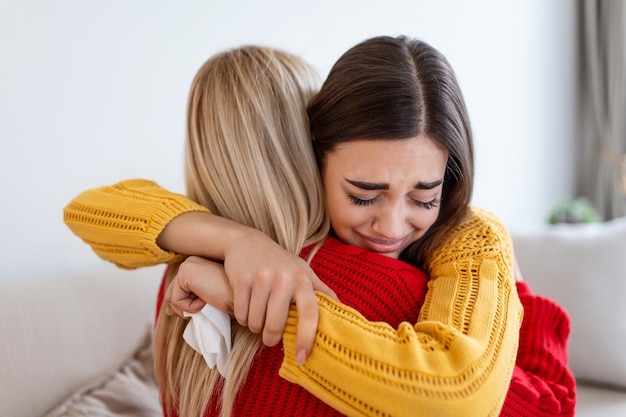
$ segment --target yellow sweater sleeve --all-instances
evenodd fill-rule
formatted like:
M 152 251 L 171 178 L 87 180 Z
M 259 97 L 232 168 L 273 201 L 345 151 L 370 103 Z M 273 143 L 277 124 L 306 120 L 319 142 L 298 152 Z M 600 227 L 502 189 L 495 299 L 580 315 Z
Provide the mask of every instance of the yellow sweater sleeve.
M 114 263 L 121 268 L 133 268 L 174 262 L 180 260 L 181 256 L 161 249 L 156 242 L 157 237 L 169 222 L 177 216 L 186 212 L 195 211 L 209 212 L 206 208 L 193 202 L 183 195 L 172 193 L 160 187 L 154 182 L 141 179 L 134 179 L 120 182 L 114 185 L 87 190 L 76 197 L 64 208 L 64 222 L 73 232 L 92 248 L 95 253 L 103 259 Z
M 514 368 L 522 316 L 522 307 L 517 294 L 513 276 L 512 245 L 507 229 L 491 213 L 473 208 L 466 219 L 453 233 L 446 243 L 436 250 L 430 263 L 431 278 L 425 302 L 417 324 L 403 323 L 396 330 L 385 323 L 369 322 L 358 312 L 319 294 L 320 317 L 315 345 L 305 364 L 297 367 L 295 359 L 295 335 L 298 314 L 292 307 L 283 338 L 285 356 L 280 372 L 281 376 L 301 386 L 325 402 L 348 416 L 497 416 L 502 406 Z

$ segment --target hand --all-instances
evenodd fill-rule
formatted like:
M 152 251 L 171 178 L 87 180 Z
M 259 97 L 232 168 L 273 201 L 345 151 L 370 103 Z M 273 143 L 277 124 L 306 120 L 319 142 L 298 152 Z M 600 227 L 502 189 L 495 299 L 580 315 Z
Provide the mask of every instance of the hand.
M 191 256 L 181 263 L 172 281 L 167 287 L 164 297 L 165 305 L 169 305 L 171 313 L 183 317 L 183 312 L 195 313 L 201 310 L 205 304 L 209 304 L 233 316 L 233 292 L 225 273 L 223 265 L 197 256 Z
M 296 338 L 296 356 L 299 363 L 304 363 L 312 348 L 316 335 L 318 320 L 318 307 L 314 292 L 319 290 L 337 301 L 335 293 L 318 278 L 307 263 L 300 257 L 287 251 L 263 233 L 255 230 L 255 233 L 246 233 L 241 239 L 233 240 L 224 252 L 225 261 L 224 266 L 234 293 L 234 315 L 239 323 L 249 327 L 251 331 L 263 334 L 263 343 L 268 346 L 274 346 L 280 341 L 287 320 L 290 304 L 295 302 L 298 313 L 298 324 Z
M 224 264 L 234 295 L 233 303 L 235 316 L 240 324 L 249 326 L 252 332 L 263 333 L 263 342 L 269 346 L 275 345 L 280 341 L 291 303 L 295 303 L 299 317 L 296 339 L 297 359 L 302 362 L 309 354 L 314 342 L 317 329 L 318 312 L 314 291 L 320 291 L 337 300 L 335 293 L 318 279 L 305 261 L 284 249 L 260 231 L 208 213 L 200 212 L 188 212 L 175 217 L 157 238 L 157 244 L 165 250 L 207 258 L 225 260 Z M 185 290 L 189 291 L 192 285 L 201 285 L 189 274 L 186 283 L 176 284 L 183 293 L 181 300 L 187 302 L 187 308 L 195 308 L 202 303 L 193 299 L 193 291 L 185 296 Z

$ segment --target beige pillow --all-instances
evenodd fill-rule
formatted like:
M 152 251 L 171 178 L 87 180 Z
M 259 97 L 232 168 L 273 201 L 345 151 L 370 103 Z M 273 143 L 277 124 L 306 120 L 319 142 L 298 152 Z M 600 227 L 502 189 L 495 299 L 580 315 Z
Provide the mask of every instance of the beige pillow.
M 132 355 L 125 359 L 116 367 L 93 383 L 77 391 L 59 406 L 47 413 L 44 417 L 77 417 L 81 416 L 108 417 L 118 417 L 122 416 L 135 417 L 161 417 L 163 414 L 160 406 L 158 389 L 154 379 L 153 366 L 152 339 L 150 331 L 144 341 Z
M 513 233 L 515 248 L 524 277 L 530 284 L 535 293 L 545 295 L 559 302 L 571 315 L 572 328 L 569 344 L 569 365 L 578 380 L 626 388 L 626 357 L 623 350 L 626 345 L 626 217 L 598 224 L 560 225 L 539 230 Z

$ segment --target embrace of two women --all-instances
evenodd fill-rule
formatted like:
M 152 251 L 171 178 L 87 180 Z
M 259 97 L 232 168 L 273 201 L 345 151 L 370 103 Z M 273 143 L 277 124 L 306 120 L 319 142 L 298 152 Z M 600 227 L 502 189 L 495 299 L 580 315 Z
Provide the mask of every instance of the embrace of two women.
M 421 40 L 380 36 L 359 43 L 339 58 L 320 88 L 313 68 L 297 56 L 269 48 L 248 45 L 211 56 L 196 74 L 189 93 L 186 144 L 186 196 L 172 193 L 147 180 L 130 180 L 84 192 L 65 206 L 64 222 L 101 257 L 127 268 L 168 263 L 158 301 L 154 346 L 155 368 L 165 415 L 170 416 L 498 416 L 573 416 L 576 397 L 574 377 L 567 366 L 568 315 L 554 301 L 533 294 L 517 269 L 509 232 L 494 214 L 470 205 L 474 175 L 474 151 L 469 116 L 453 70 L 441 52 Z M 188 321 L 182 311 L 198 312 L 206 302 L 232 315 L 232 348 L 225 377 L 212 368 L 181 337 Z

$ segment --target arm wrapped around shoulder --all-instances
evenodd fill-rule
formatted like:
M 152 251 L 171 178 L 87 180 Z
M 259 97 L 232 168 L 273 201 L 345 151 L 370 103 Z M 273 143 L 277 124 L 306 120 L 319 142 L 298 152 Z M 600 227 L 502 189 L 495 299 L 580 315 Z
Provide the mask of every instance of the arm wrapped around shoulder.
M 430 264 L 431 280 L 417 324 L 403 323 L 396 329 L 384 323 L 366 321 L 362 315 L 350 308 L 319 295 L 320 315 L 317 338 L 311 355 L 303 366 L 298 367 L 293 356 L 297 315 L 293 308 L 283 337 L 285 356 L 280 375 L 302 386 L 323 401 L 349 416 L 395 415 L 400 416 L 462 415 L 495 416 L 499 414 L 509 386 L 515 363 L 522 317 L 522 309 L 514 281 L 511 239 L 505 227 L 490 213 L 472 209 L 465 220 L 434 253 Z

